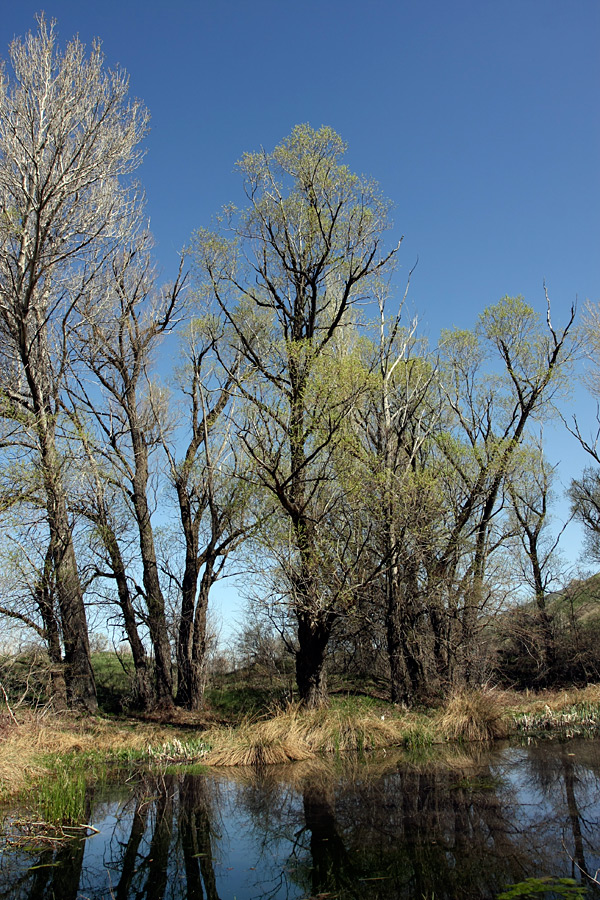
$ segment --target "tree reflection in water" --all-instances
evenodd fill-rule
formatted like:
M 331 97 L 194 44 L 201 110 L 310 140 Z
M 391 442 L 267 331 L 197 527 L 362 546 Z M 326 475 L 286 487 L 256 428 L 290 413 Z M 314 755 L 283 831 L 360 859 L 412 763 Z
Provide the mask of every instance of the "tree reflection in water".
M 431 898 L 493 899 L 508 884 L 536 875 L 584 877 L 600 866 L 600 741 L 591 741 L 476 752 L 454 749 L 443 760 L 361 763 L 355 759 L 308 763 L 255 773 L 241 772 L 216 777 L 182 774 L 143 779 L 125 799 L 97 802 L 90 818 L 102 834 L 36 855 L 5 852 L 0 873 L 0 898 L 27 900 L 94 900 L 111 897 L 117 900 L 228 900 L 277 900 L 324 896 L 342 899 Z

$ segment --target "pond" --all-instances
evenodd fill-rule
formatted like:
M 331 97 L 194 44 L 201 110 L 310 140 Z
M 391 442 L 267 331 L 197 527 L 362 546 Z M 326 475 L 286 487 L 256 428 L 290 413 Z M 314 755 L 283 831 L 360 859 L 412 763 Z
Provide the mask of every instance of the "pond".
M 97 787 L 88 795 L 88 821 L 98 832 L 55 848 L 4 849 L 0 866 L 0 898 L 36 900 L 128 900 L 134 898 L 189 900 L 296 900 L 300 898 L 398 898 L 435 900 L 495 898 L 510 885 L 540 878 L 572 878 L 588 887 L 584 897 L 600 897 L 590 879 L 600 867 L 600 740 L 561 742 L 542 741 L 524 746 L 496 746 L 490 750 L 461 747 L 447 748 L 442 756 L 322 759 L 255 772 L 243 771 L 204 775 L 184 772 L 139 778 L 135 783 Z M 580 896 L 572 887 L 556 882 L 555 892 L 536 896 Z M 532 881 L 529 888 L 547 887 L 547 883 Z

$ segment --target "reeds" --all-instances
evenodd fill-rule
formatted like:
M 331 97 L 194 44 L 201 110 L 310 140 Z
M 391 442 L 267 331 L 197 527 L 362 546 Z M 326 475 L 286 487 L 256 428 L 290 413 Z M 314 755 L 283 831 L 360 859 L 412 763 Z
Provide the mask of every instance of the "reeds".
M 86 802 L 86 777 L 82 767 L 75 768 L 62 763 L 55 767 L 53 772 L 38 781 L 34 795 L 36 812 L 43 822 L 49 825 L 81 825 L 85 822 Z

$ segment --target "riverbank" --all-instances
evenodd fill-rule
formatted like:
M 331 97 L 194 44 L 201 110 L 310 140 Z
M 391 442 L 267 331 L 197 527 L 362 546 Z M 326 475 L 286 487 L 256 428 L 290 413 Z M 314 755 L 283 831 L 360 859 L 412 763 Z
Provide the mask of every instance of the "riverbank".
M 40 785 L 54 785 L 53 793 L 63 797 L 73 783 L 102 778 L 113 768 L 139 766 L 162 769 L 182 764 L 212 767 L 266 765 L 352 751 L 365 752 L 396 747 L 417 751 L 434 745 L 454 741 L 487 741 L 519 734 L 589 735 L 600 732 L 600 684 L 584 688 L 533 694 L 491 690 L 467 691 L 455 695 L 442 707 L 435 709 L 403 710 L 381 700 L 365 697 L 334 697 L 327 708 L 306 711 L 294 705 L 226 726 L 212 721 L 209 714 L 193 716 L 180 713 L 162 721 L 117 717 L 80 717 L 21 710 L 0 712 L 0 800 L 22 802 L 26 807 L 33 795 L 40 796 Z

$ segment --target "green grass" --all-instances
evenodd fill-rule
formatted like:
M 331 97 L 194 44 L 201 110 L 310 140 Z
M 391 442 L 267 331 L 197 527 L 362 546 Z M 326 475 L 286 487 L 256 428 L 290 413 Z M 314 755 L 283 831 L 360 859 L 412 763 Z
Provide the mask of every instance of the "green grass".
M 98 700 L 101 711 L 111 713 L 120 712 L 126 704 L 127 699 L 130 694 L 132 681 L 129 672 L 125 671 L 119 658 L 114 651 L 93 652 L 91 659 L 96 681 Z M 126 668 L 133 673 L 133 659 L 128 655 L 124 660 Z
M 281 695 L 281 691 L 268 687 L 257 687 L 242 681 L 223 682 L 219 685 L 207 688 L 205 697 L 207 706 L 215 717 L 233 721 L 239 720 L 246 716 L 253 716 L 267 711 Z
M 434 742 L 434 732 L 430 723 L 424 722 L 416 722 L 409 725 L 405 733 L 404 740 L 404 747 L 409 751 L 419 754 L 431 747 Z
M 371 713 L 380 712 L 384 714 L 389 712 L 390 707 L 389 703 L 369 696 L 348 694 L 347 695 L 335 694 L 330 697 L 329 707 L 333 710 L 338 710 L 348 715 L 362 715 L 366 713 Z
M 53 773 L 49 776 L 38 781 L 33 795 L 35 812 L 42 821 L 50 825 L 79 825 L 85 823 L 86 803 L 86 791 L 87 779 L 82 767 L 75 768 L 63 762 L 56 761 Z
M 507 890 L 497 895 L 497 900 L 516 900 L 516 898 L 547 897 L 557 898 L 559 897 L 570 898 L 583 897 L 587 896 L 587 888 L 577 883 L 574 879 L 566 878 L 543 877 L 539 878 L 532 877 L 513 885 L 509 885 Z

